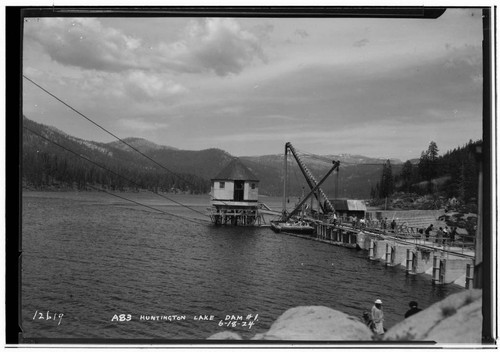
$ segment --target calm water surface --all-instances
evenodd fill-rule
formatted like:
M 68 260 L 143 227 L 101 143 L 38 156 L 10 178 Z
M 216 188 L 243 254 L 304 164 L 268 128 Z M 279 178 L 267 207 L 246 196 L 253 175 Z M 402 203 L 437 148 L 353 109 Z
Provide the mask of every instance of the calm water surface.
M 22 237 L 23 244 L 22 267 L 22 317 L 24 336 L 28 338 L 113 338 L 202 340 L 217 332 L 231 330 L 249 338 L 268 329 L 274 320 L 286 310 L 299 305 L 323 305 L 359 317 L 364 310 L 369 310 L 377 297 L 383 299 L 387 328 L 402 320 L 409 300 L 417 300 L 424 308 L 461 289 L 456 286 L 434 287 L 426 275 L 407 276 L 401 268 L 386 268 L 382 264 L 368 260 L 366 252 L 343 248 L 272 232 L 269 228 L 250 228 L 216 227 L 202 221 L 188 221 L 101 193 L 73 193 L 25 192 L 23 196 Z M 149 193 L 120 193 L 120 195 L 161 210 L 194 219 L 207 220 L 205 216 Z M 209 202 L 208 196 L 178 196 L 174 199 L 204 214 Z M 218 325 L 227 315 L 243 316 L 245 327 L 240 320 L 236 326 Z M 141 320 L 141 316 L 175 316 L 186 317 L 179 321 L 161 321 Z M 262 198 L 265 203 L 276 209 L 280 208 L 280 199 Z M 213 320 L 201 321 L 193 319 L 202 315 L 213 316 Z

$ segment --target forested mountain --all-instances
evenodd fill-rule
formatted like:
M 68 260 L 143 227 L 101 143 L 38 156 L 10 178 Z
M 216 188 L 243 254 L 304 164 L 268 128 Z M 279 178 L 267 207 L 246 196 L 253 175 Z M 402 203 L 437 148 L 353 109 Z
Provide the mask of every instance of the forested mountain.
M 69 136 L 53 128 L 39 124 L 24 117 L 23 122 L 22 165 L 23 169 L 23 182 L 25 186 L 37 189 L 58 188 L 70 188 L 82 190 L 96 188 L 101 188 L 116 190 L 137 189 L 147 189 L 155 191 L 179 191 L 197 193 L 208 193 L 210 188 L 209 180 L 192 173 L 181 171 L 185 168 L 182 162 L 178 162 L 179 166 L 171 164 L 164 165 L 159 162 L 155 163 L 125 145 L 126 148 L 118 147 L 113 143 L 107 144 L 87 141 Z M 223 151 L 211 150 L 198 153 L 209 155 L 219 155 L 220 160 L 230 160 L 230 156 Z M 166 151 L 174 153 L 179 151 L 167 148 Z M 129 139 L 132 146 L 134 141 Z M 150 159 L 155 160 L 153 154 Z
M 388 198 L 400 204 L 395 207 L 408 207 L 404 200 L 408 200 L 411 204 L 418 196 L 427 196 L 436 207 L 443 202 L 448 203 L 452 200 L 455 205 L 477 204 L 479 177 L 479 166 L 481 155 L 478 151 L 482 146 L 482 141 L 470 141 L 466 145 L 453 149 L 440 156 L 437 144 L 431 141 L 427 150 L 422 151 L 420 159 L 406 161 L 400 168 L 400 172 L 395 172 L 390 162 L 386 162 L 383 168 L 381 179 L 371 191 L 372 204 L 379 204 Z
M 301 158 L 318 182 L 331 169 L 334 160 L 340 160 L 340 170 L 333 172 L 321 187 L 330 198 L 346 198 L 361 199 L 369 197 L 372 186 L 380 180 L 383 165 L 386 160 L 347 155 L 337 155 L 319 156 L 302 155 Z M 283 155 L 267 155 L 255 157 L 245 157 L 241 158 L 255 173 L 261 181 L 261 188 L 265 189 L 268 195 L 281 195 L 283 191 Z M 288 169 L 288 188 L 287 193 L 291 196 L 301 196 L 303 191 L 307 194 L 310 190 L 295 160 L 289 156 Z M 401 164 L 396 164 L 395 169 L 399 170 Z M 355 158 L 359 164 L 353 163 Z
M 443 196 L 448 198 L 455 197 L 466 202 L 473 201 L 477 198 L 478 190 L 479 160 L 480 156 L 477 152 L 478 147 L 482 147 L 482 141 L 470 141 L 465 145 L 446 152 L 443 156 L 439 156 L 439 152 L 438 147 L 435 142 L 431 142 L 427 150 L 422 152 L 418 165 L 413 165 L 407 162 L 403 165 L 401 173 L 396 179 L 399 185 L 397 189 L 403 191 L 421 194 L 437 192 Z
M 148 189 L 152 191 L 206 193 L 210 192 L 210 179 L 215 177 L 234 157 L 222 150 L 213 148 L 199 151 L 180 150 L 173 147 L 159 145 L 140 138 L 125 138 L 124 142 L 101 143 L 82 140 L 68 135 L 52 127 L 46 126 L 24 118 L 22 147 L 23 183 L 26 187 L 36 189 L 98 189 L 129 190 Z M 422 176 L 424 161 L 408 161 L 404 164 L 397 160 L 386 160 L 353 155 L 332 155 L 322 156 L 303 154 L 302 159 L 318 181 L 329 171 L 334 160 L 340 160 L 340 172 L 335 171 L 321 187 L 329 197 L 361 199 L 369 198 L 380 184 L 388 162 L 391 166 L 392 192 L 398 190 L 426 192 Z M 471 153 L 458 148 L 441 157 L 437 174 L 431 176 L 431 183 L 442 182 L 440 175 L 449 177 L 442 187 L 450 194 L 463 194 L 466 198 L 474 195 L 474 189 L 465 185 L 476 182 L 472 176 L 478 174 L 474 166 L 470 166 Z M 259 193 L 263 195 L 280 196 L 283 192 L 283 154 L 240 158 L 260 180 Z M 292 198 L 310 190 L 295 161 L 290 156 L 288 171 L 288 193 Z
M 177 148 L 166 146 L 159 145 L 147 140 L 140 138 L 133 137 L 123 138 L 123 141 L 132 146 L 141 152 L 146 153 L 153 150 L 177 150 Z M 127 145 L 120 141 L 115 141 L 107 144 L 110 146 L 126 151 L 130 151 L 131 148 L 127 146 Z

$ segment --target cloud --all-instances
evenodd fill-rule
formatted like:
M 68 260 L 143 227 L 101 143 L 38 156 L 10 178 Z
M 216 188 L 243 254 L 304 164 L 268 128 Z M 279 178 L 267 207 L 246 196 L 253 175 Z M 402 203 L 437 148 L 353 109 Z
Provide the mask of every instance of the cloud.
M 125 78 L 125 88 L 128 93 L 139 99 L 159 99 L 181 94 L 186 92 L 189 90 L 183 86 L 157 74 L 149 74 L 142 71 L 130 71 Z
M 237 116 L 243 112 L 243 108 L 240 106 L 225 106 L 218 109 L 215 109 L 215 114 L 222 115 Z
M 177 97 L 184 95 L 188 90 L 186 87 L 170 79 L 169 75 L 163 75 L 159 73 L 131 70 L 124 72 L 110 72 L 83 70 L 76 74 L 72 72 L 55 77 L 53 72 L 49 72 L 41 75 L 34 69 L 28 67 L 26 71 L 29 73 L 33 72 L 33 76 L 28 74 L 28 77 L 33 77 L 36 81 L 45 80 L 44 85 L 50 90 L 63 97 L 73 95 L 80 96 L 79 100 L 84 101 L 91 105 L 102 104 L 107 105 L 111 104 L 113 105 L 118 104 L 122 107 L 128 104 L 143 103 L 148 103 L 150 106 L 155 105 L 160 105 Z
M 362 47 L 368 44 L 369 42 L 369 40 L 365 38 L 360 40 L 359 40 L 353 43 L 355 44 L 352 44 L 356 47 Z
M 141 40 L 126 35 L 114 29 L 103 27 L 97 19 L 89 18 L 43 18 L 38 21 L 26 23 L 25 34 L 28 42 L 33 41 L 39 44 L 53 60 L 62 64 L 83 68 L 115 72 L 125 69 L 140 67 L 136 53 L 141 46 Z
M 480 19 L 468 17 L 462 19 L 473 23 L 462 29 L 463 23 L 425 23 L 424 27 L 414 21 L 398 32 L 395 22 L 371 23 L 364 28 L 348 22 L 315 21 L 294 19 L 190 18 L 165 19 L 151 24 L 143 19 L 80 19 L 46 18 L 26 23 L 23 72 L 59 97 L 123 136 L 142 134 L 145 139 L 156 137 L 183 148 L 218 146 L 231 152 L 250 153 L 241 141 L 251 142 L 255 150 L 281 150 L 285 138 L 309 149 L 339 150 L 347 147 L 360 148 L 357 152 L 366 155 L 366 144 L 389 146 L 396 153 L 402 150 L 425 148 L 431 138 L 446 148 L 442 138 L 459 141 L 480 135 L 482 66 Z M 64 109 L 50 111 L 47 97 L 38 97 L 36 87 L 26 83 L 24 106 L 43 106 L 46 110 L 45 116 L 59 116 L 54 125 L 79 135 L 84 129 L 68 125 Z M 284 45 L 285 38 L 293 38 L 293 45 Z M 30 113 L 36 116 L 40 109 L 31 108 Z
M 297 29 L 294 34 L 302 38 L 303 39 L 308 37 L 309 35 L 307 31 L 303 29 Z
M 266 59 L 260 44 L 260 36 L 248 30 L 243 29 L 236 20 L 227 18 L 212 18 L 201 21 L 191 21 L 185 32 L 184 39 L 171 44 L 161 46 L 165 56 L 164 60 L 168 63 L 177 65 L 181 69 L 188 72 L 213 72 L 220 76 L 226 76 L 230 74 L 238 74 L 247 66 L 257 59 L 265 62 Z
M 268 122 L 271 120 L 275 120 L 279 122 L 285 122 L 296 121 L 297 119 L 296 117 L 288 116 L 290 115 L 276 114 L 271 114 L 267 115 L 259 116 L 257 118 L 261 120 L 267 120 Z
M 259 26 L 245 30 L 236 19 L 226 18 L 212 18 L 187 22 L 180 38 L 173 42 L 161 42 L 154 46 L 144 45 L 141 39 L 129 36 L 114 28 L 103 26 L 99 20 L 94 18 L 45 18 L 38 21 L 27 22 L 25 27 L 26 43 L 31 46 L 38 45 L 55 61 L 61 64 L 85 69 L 110 72 L 119 72 L 132 69 L 138 69 L 160 71 L 176 71 L 192 73 L 212 72 L 219 76 L 241 73 L 245 68 L 257 60 L 267 61 L 260 43 L 266 39 L 269 32 L 273 30 L 273 26 Z
M 447 48 L 449 51 L 448 59 L 445 65 L 448 68 L 461 68 L 461 66 L 465 67 L 474 68 L 481 68 L 482 64 L 482 52 L 479 46 L 466 45 L 462 47 L 456 47 L 450 48 L 448 45 Z
M 169 124 L 160 122 L 154 122 L 146 121 L 143 119 L 139 119 L 133 118 L 135 119 L 120 119 L 119 123 L 121 127 L 134 133 L 140 133 L 145 132 L 156 131 L 159 129 L 164 129 L 169 127 Z

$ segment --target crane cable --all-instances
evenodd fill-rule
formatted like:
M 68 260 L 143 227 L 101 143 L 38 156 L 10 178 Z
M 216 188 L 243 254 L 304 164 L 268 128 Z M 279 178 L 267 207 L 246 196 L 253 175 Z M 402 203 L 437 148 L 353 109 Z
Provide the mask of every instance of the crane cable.
M 62 100 L 52 93 L 31 79 L 25 75 L 23 75 L 24 78 L 49 95 L 82 117 L 118 140 L 124 144 L 144 157 L 179 179 L 194 187 L 198 187 L 196 185 L 170 170 L 150 157 L 131 145 L 121 138 L 117 136 L 88 117 Z M 223 200 L 222 203 L 228 205 Z M 168 199 L 174 202 L 174 200 Z M 178 204 L 182 205 L 181 203 Z
M 35 82 L 31 79 L 24 75 L 23 76 L 24 78 L 61 103 L 76 113 L 102 130 L 115 138 L 130 148 L 135 151 L 161 168 L 175 176 L 181 180 L 191 185 L 192 186 L 197 187 L 193 183 L 177 174 L 156 161 L 119 137 L 100 125 L 85 115 L 62 100 Z
M 79 154 L 72 150 L 42 135 L 25 126 L 22 127 L 27 130 L 41 138 L 46 140 L 67 151 L 99 167 L 119 177 L 136 186 L 143 188 L 141 185 L 134 181 L 92 160 L 83 155 Z M 90 187 L 104 192 L 112 195 L 116 197 L 121 198 L 148 208 L 150 208 L 163 213 L 166 214 L 177 217 L 192 221 L 192 220 L 181 216 L 163 211 L 149 206 L 132 200 L 124 197 L 122 197 L 102 189 L 88 185 Z M 195 209 L 181 203 L 175 200 L 165 196 L 159 193 L 151 191 L 153 193 L 161 197 L 204 216 L 207 215 Z
M 115 197 L 131 202 L 144 207 L 159 212 L 159 213 L 168 215 L 185 220 L 186 221 L 192 222 L 197 224 L 201 224 L 205 225 L 207 221 L 206 220 L 198 219 L 192 219 L 179 215 L 167 212 L 157 208 L 141 203 L 125 197 L 110 192 L 104 189 L 92 186 L 93 185 L 86 185 L 98 191 L 101 191 Z

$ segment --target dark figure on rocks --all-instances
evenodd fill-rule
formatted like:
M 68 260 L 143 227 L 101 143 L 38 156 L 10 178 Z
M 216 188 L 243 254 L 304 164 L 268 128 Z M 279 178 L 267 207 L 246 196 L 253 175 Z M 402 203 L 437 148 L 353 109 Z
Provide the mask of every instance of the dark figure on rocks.
M 407 318 L 421 311 L 421 310 L 422 309 L 418 308 L 418 304 L 416 301 L 412 301 L 408 303 L 410 308 L 405 314 L 405 318 Z
M 391 223 L 391 228 L 393 232 L 396 228 L 396 226 L 397 224 L 395 219 L 393 219 Z
M 374 325 L 372 320 L 368 311 L 364 311 L 366 312 L 363 312 L 363 320 L 366 325 L 370 328 L 370 330 L 374 331 Z

